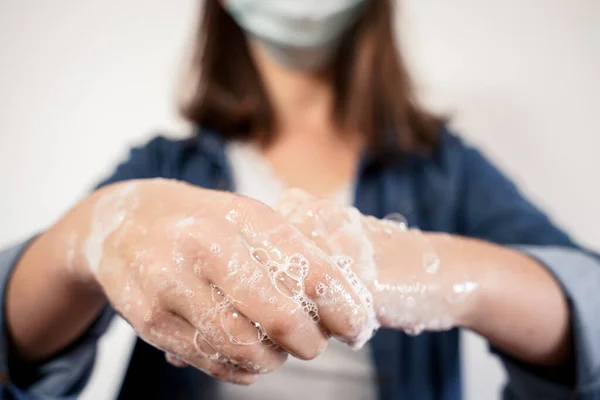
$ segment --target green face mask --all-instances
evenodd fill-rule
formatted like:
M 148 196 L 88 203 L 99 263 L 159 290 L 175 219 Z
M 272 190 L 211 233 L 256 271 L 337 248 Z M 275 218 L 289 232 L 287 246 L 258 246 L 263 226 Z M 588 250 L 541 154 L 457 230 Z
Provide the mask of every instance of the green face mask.
M 302 69 L 313 70 L 325 67 L 330 61 L 338 46 L 342 36 L 359 18 L 367 0 L 226 0 L 225 8 L 241 28 L 254 39 L 264 46 L 274 59 L 284 66 L 293 69 Z

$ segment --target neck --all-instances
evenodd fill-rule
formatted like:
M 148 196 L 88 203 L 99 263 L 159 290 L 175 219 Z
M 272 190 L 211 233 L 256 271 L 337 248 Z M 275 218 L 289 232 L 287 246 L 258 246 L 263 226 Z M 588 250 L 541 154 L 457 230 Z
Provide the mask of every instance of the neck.
M 334 131 L 333 110 L 334 97 L 328 71 L 309 72 L 292 70 L 281 66 L 274 61 L 262 46 L 252 43 L 251 48 L 257 68 L 261 77 L 274 111 L 276 127 L 278 134 L 292 134 L 296 132 L 301 132 L 305 135 L 313 132 Z

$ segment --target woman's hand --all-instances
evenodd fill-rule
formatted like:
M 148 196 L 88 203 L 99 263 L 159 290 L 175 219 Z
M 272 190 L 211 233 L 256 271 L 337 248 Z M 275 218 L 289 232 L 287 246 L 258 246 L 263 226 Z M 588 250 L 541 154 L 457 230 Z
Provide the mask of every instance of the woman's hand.
M 442 234 L 422 232 L 408 228 L 400 216 L 387 221 L 361 215 L 356 209 L 341 206 L 330 200 L 316 198 L 298 190 L 291 190 L 282 197 L 277 207 L 279 213 L 334 259 L 342 269 L 348 269 L 360 279 L 371 292 L 378 320 L 382 326 L 415 334 L 425 330 L 440 330 L 455 327 L 465 327 L 480 333 L 501 350 L 527 362 L 545 365 L 555 365 L 565 362 L 571 352 L 569 311 L 566 299 L 559 286 L 546 269 L 533 259 L 514 250 L 477 240 Z
M 316 198 L 297 190 L 291 190 L 281 198 L 277 208 L 282 215 L 329 255 L 342 269 L 351 271 L 371 292 L 378 321 L 383 327 L 399 329 L 415 334 L 425 330 L 436 330 L 449 329 L 463 316 L 477 284 L 470 274 L 445 267 L 429 237 L 420 231 L 408 229 L 402 220 L 381 220 L 364 216 L 354 208 L 341 206 L 330 200 Z
M 20 277 L 11 285 L 27 284 L 28 261 L 40 262 L 49 245 L 64 252 L 62 267 L 58 269 L 62 280 L 76 281 L 102 291 L 113 306 L 133 327 L 143 339 L 168 353 L 170 362 L 190 364 L 216 377 L 240 383 L 252 383 L 258 374 L 274 370 L 284 362 L 287 351 L 303 359 L 312 359 L 325 349 L 329 334 L 351 343 L 364 342 L 372 333 L 369 305 L 362 302 L 360 285 L 350 282 L 322 251 L 269 208 L 253 200 L 227 193 L 201 189 L 173 181 L 153 180 L 128 182 L 104 188 L 71 213 L 42 239 L 41 250 L 34 244 L 18 268 Z M 44 330 L 33 322 L 19 319 L 25 305 L 17 294 L 9 303 L 11 330 L 18 340 L 23 332 L 21 346 L 27 348 L 27 329 Z M 41 307 L 46 315 L 60 312 L 52 308 L 52 296 L 48 296 L 48 302 Z M 64 293 L 55 293 L 56 297 L 64 297 Z

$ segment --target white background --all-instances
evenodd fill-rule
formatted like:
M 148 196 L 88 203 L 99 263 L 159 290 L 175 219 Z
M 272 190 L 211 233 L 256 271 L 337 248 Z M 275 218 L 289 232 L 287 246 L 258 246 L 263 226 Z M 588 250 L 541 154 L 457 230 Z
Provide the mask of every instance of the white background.
M 1 247 L 45 228 L 80 197 L 123 156 L 130 145 L 140 143 L 159 130 L 181 135 L 187 131 L 174 112 L 175 82 L 182 71 L 180 64 L 196 12 L 198 0 L 165 1 L 161 0 L 1 0 L 0 5 L 0 241 Z M 436 109 L 453 114 L 455 127 L 480 147 L 523 187 L 524 191 L 554 216 L 555 220 L 584 243 L 600 249 L 600 159 L 597 152 L 600 145 L 600 2 L 596 0 L 407 0 L 400 18 L 403 40 L 423 95 Z M 88 399 L 112 398 L 132 340 L 118 324 L 104 340 L 93 384 L 85 394 Z M 465 349 L 467 399 L 497 399 L 502 373 L 494 359 L 487 355 L 483 342 L 468 334 Z

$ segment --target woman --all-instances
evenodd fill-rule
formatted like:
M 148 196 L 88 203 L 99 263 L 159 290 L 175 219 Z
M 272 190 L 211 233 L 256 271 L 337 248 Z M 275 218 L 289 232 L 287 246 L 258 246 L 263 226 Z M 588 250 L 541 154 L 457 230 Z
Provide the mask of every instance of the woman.
M 182 113 L 197 127 L 194 137 L 180 142 L 158 137 L 139 149 L 90 195 L 39 237 L 2 254 L 2 352 L 3 395 L 22 398 L 75 396 L 85 383 L 93 362 L 95 343 L 116 309 L 140 334 L 120 398 L 254 398 L 461 399 L 458 335 L 456 328 L 472 329 L 487 338 L 506 366 L 509 378 L 504 397 L 523 399 L 593 397 L 600 386 L 597 309 L 600 266 L 597 258 L 580 248 L 519 194 L 518 190 L 475 150 L 446 130 L 442 122 L 419 106 L 393 39 L 391 0 L 294 1 L 290 0 L 207 0 L 197 39 L 189 97 Z M 403 221 L 387 222 L 378 218 L 401 212 L 413 229 L 407 230 Z M 289 192 L 272 208 L 288 186 L 311 192 Z M 343 206 L 353 204 L 364 214 Z M 234 386 L 221 381 L 254 385 Z

